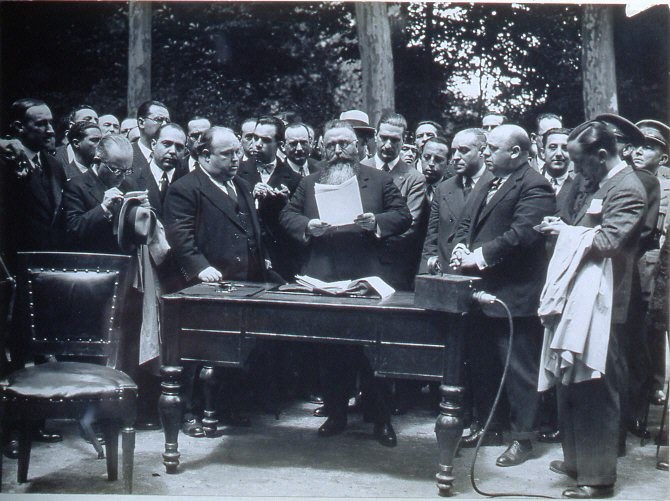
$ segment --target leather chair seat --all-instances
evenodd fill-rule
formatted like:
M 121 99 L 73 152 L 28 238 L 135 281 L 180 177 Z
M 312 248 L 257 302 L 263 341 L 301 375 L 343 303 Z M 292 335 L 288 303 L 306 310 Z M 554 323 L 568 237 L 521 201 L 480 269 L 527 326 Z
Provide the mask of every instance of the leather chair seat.
M 104 366 L 94 364 L 77 362 L 54 362 L 24 368 L 11 374 L 0 383 L 0 390 L 8 396 L 12 395 L 25 398 L 72 399 L 81 399 L 89 397 L 98 398 L 107 395 L 111 397 L 125 390 L 136 390 L 137 386 L 133 380 L 123 372 Z

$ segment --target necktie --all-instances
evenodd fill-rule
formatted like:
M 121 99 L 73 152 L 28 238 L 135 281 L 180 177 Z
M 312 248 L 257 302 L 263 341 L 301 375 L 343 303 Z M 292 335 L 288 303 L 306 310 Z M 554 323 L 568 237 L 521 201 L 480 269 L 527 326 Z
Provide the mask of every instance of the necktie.
M 552 176 L 550 181 L 553 188 L 555 192 L 558 191 L 559 185 L 558 179 L 557 178 Z
M 472 190 L 472 178 L 469 176 L 464 176 L 463 179 L 463 190 L 465 197 L 466 199 Z
M 33 164 L 33 170 L 38 172 L 41 173 L 42 171 L 41 163 L 40 162 L 39 158 L 39 154 L 36 154 L 33 158 L 32 162 Z
M 39 154 L 36 154 L 33 158 L 33 166 L 32 171 L 34 176 L 36 176 L 39 183 L 44 191 L 44 192 L 48 194 L 50 190 L 48 177 L 45 174 L 42 168 L 41 163 L 39 159 Z
M 236 205 L 238 202 L 238 197 L 237 197 L 233 182 L 229 180 L 226 184 L 226 188 L 228 195 L 235 203 Z
M 390 172 L 390 169 L 388 163 L 384 163 L 382 167 L 382 170 L 386 172 Z
M 497 191 L 502 183 L 502 179 L 499 177 L 494 177 L 488 191 L 486 199 L 486 203 L 489 203 L 490 201 Z
M 164 202 L 166 192 L 167 192 L 169 181 L 167 174 L 167 171 L 163 171 L 159 184 L 159 190 L 160 194 L 161 202 Z

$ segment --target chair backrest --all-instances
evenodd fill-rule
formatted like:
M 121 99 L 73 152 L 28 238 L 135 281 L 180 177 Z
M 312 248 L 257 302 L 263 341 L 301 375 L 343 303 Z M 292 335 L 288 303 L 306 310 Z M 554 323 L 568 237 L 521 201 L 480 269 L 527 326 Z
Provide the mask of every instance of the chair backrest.
M 28 351 L 33 354 L 51 354 L 64 359 L 81 358 L 98 362 L 116 368 L 125 331 L 123 314 L 131 282 L 131 256 L 82 253 L 27 252 L 17 255 L 17 299 L 16 312 L 21 330 L 28 345 Z

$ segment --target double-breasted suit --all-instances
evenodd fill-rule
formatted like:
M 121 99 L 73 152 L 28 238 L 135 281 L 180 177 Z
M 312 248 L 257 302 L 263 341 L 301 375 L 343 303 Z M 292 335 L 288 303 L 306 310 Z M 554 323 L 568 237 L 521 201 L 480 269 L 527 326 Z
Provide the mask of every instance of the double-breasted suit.
M 430 208 L 430 213 L 426 237 L 424 244 L 421 262 L 420 271 L 425 273 L 427 261 L 431 256 L 437 256 L 442 267 L 445 271 L 448 266 L 454 245 L 454 238 L 467 201 L 463 186 L 463 177 L 457 175 L 441 182 L 436 188 Z M 486 183 L 494 177 L 488 170 L 484 170 L 476 184 Z

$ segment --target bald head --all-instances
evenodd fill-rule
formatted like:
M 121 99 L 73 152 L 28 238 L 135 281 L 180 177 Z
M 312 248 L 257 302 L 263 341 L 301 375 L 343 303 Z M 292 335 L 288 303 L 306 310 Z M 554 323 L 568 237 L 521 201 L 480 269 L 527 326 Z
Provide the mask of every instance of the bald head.
M 495 176 L 504 176 L 514 171 L 523 164 L 528 161 L 528 154 L 530 150 L 530 140 L 528 135 L 524 129 L 518 126 L 510 124 L 505 124 L 495 128 L 488 134 L 487 145 L 484 151 L 484 157 L 487 167 Z
M 200 141 L 197 145 L 198 155 L 198 161 L 202 168 L 215 178 L 221 181 L 226 182 L 234 177 L 237 172 L 239 161 L 243 154 L 240 142 L 235 134 L 230 128 L 215 126 L 204 132 Z

